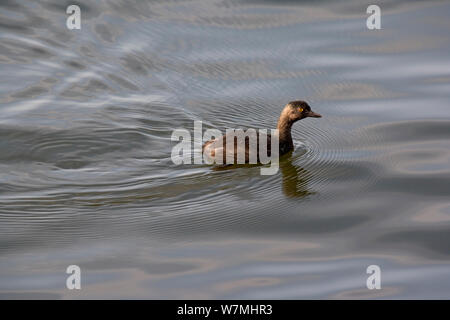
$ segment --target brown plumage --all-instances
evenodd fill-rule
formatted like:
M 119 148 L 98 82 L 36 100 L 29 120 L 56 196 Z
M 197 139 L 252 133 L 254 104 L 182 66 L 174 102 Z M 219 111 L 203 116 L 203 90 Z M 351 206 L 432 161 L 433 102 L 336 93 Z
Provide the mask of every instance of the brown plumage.
M 309 105 L 303 101 L 299 100 L 289 102 L 284 108 L 281 113 L 278 121 L 277 128 L 279 131 L 279 157 L 293 150 L 294 147 L 291 134 L 292 125 L 297 121 L 308 117 L 319 118 L 322 116 L 321 115 L 312 111 Z M 203 145 L 202 150 L 208 156 L 214 157 L 218 151 L 219 148 L 222 149 L 223 159 L 223 163 L 226 163 L 226 154 L 230 152 L 226 146 L 227 137 L 229 139 L 234 137 L 227 134 L 215 139 L 208 141 Z M 230 151 L 234 155 L 234 163 L 237 163 L 238 149 L 245 147 L 245 163 L 249 163 L 249 138 L 245 136 L 245 146 L 238 145 L 236 136 L 234 139 L 234 150 Z M 260 138 L 267 139 L 267 154 L 269 158 L 271 155 L 271 136 L 269 132 L 266 138 L 265 134 L 261 137 L 260 133 L 256 130 L 257 144 L 257 162 L 260 163 L 259 154 L 259 142 Z

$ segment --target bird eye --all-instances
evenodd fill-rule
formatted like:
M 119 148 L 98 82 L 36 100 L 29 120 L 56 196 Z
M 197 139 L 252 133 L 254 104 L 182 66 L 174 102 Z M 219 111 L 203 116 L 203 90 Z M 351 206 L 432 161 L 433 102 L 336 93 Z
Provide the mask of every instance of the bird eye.
M 300 107 L 299 109 L 298 107 L 299 112 L 303 112 L 304 109 Z

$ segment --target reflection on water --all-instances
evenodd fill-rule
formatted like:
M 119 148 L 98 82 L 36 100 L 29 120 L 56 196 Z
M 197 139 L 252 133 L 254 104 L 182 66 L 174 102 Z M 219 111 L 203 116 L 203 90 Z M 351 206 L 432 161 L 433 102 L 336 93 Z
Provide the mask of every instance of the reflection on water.
M 50 1 L 1 1 L 0 6 L 0 284 L 0 298 L 446 298 L 450 297 L 449 275 L 450 229 L 450 117 L 449 3 L 438 1 L 382 1 L 382 30 L 366 30 L 366 2 L 236 0 L 199 1 L 81 1 L 82 30 L 67 30 L 65 9 L 71 2 Z M 320 121 L 303 120 L 293 126 L 294 152 L 280 159 L 280 172 L 271 176 L 260 176 L 260 165 L 219 169 L 204 165 L 174 165 L 171 160 L 171 132 L 178 127 L 193 130 L 193 121 L 202 120 L 204 129 L 251 128 L 274 128 L 283 105 L 294 99 L 303 99 L 324 116 Z M 82 291 L 65 290 L 66 268 L 73 263 L 82 267 Z M 382 291 L 366 290 L 366 270 L 373 263 L 382 269 Z
M 283 192 L 286 197 L 297 198 L 302 198 L 312 194 L 314 194 L 314 192 L 309 191 L 307 186 L 308 178 L 310 174 L 307 170 L 301 167 L 297 166 L 293 164 L 292 154 L 288 154 L 286 158 L 280 161 L 280 170 L 282 177 L 282 188 Z

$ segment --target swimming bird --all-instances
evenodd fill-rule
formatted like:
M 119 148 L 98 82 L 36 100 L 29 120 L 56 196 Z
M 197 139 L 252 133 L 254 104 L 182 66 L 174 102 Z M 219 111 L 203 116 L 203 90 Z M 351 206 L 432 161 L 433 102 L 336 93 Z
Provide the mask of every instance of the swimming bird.
M 279 157 L 293 150 L 294 148 L 291 132 L 292 125 L 299 120 L 309 117 L 316 118 L 322 118 L 320 114 L 313 112 L 307 102 L 300 100 L 288 102 L 281 112 L 277 125 L 279 140 Z M 236 136 L 227 134 L 215 139 L 207 141 L 202 147 L 203 154 L 208 157 L 214 157 L 222 152 L 223 158 L 223 163 L 230 164 L 226 160 L 226 155 L 231 154 L 234 158 L 234 163 L 237 164 L 237 157 L 239 150 L 245 155 L 245 163 L 251 163 L 249 160 L 249 139 L 247 135 L 245 138 L 245 144 L 241 145 L 238 145 Z M 260 137 L 267 139 L 267 154 L 269 158 L 271 155 L 271 135 L 269 134 L 263 136 L 258 132 L 256 133 L 257 139 L 257 162 L 260 163 L 259 152 L 259 141 Z M 226 142 L 227 138 L 230 139 L 234 138 L 234 148 L 228 151 Z M 243 150 L 240 148 L 246 148 Z

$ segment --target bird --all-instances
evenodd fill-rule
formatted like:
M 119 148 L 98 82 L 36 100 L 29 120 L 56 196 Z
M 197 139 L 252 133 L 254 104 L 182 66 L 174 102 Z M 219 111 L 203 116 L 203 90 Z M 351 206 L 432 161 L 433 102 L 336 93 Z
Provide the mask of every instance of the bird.
M 297 100 L 287 103 L 281 112 L 277 125 L 279 144 L 279 157 L 292 151 L 294 148 L 291 132 L 292 125 L 298 121 L 309 117 L 314 118 L 321 118 L 322 116 L 318 113 L 312 111 L 308 103 L 302 100 Z M 241 145 L 238 145 L 237 138 L 232 132 L 208 141 L 203 144 L 202 149 L 203 155 L 210 158 L 214 158 L 221 153 L 223 157 L 222 164 L 238 164 L 237 157 L 240 150 L 245 156 L 245 163 L 251 163 L 249 135 L 245 136 L 245 144 Z M 268 134 L 263 136 L 260 132 L 256 132 L 257 143 L 256 144 L 257 149 L 256 151 L 257 163 L 260 163 L 259 144 L 260 139 L 267 139 L 267 156 L 271 157 L 271 143 L 272 135 Z M 234 148 L 227 150 L 227 138 L 229 140 L 234 138 Z M 231 163 L 226 159 L 227 154 L 232 155 L 228 158 L 233 158 L 233 163 Z

